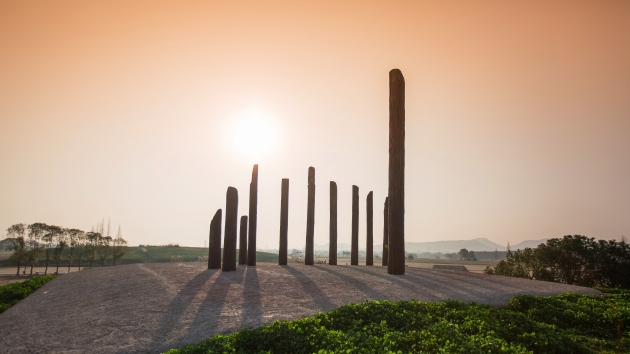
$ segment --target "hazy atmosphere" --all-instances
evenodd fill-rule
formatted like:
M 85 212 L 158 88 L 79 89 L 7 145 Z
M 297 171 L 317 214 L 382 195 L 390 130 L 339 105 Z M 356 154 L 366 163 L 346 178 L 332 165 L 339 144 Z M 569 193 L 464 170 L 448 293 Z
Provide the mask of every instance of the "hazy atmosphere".
M 175 243 L 203 247 L 214 211 L 224 207 L 228 185 L 239 189 L 239 215 L 247 214 L 252 164 L 259 163 L 258 248 L 278 248 L 281 178 L 290 178 L 288 247 L 302 248 L 305 241 L 308 166 L 316 167 L 315 244 L 328 243 L 329 180 L 338 182 L 339 243 L 350 243 L 352 184 L 360 187 L 360 248 L 365 247 L 365 197 L 374 191 L 374 244 L 382 243 L 382 206 L 387 192 L 388 134 L 388 71 L 398 67 L 406 79 L 406 173 L 405 238 L 408 243 L 483 238 L 502 244 L 577 234 L 607 239 L 630 235 L 630 1 L 533 1 L 523 2 L 481 1 L 301 2 L 279 1 L 0 1 L 0 230 L 6 230 L 11 224 L 40 222 L 88 230 L 103 218 L 111 218 L 113 234 L 119 225 L 130 245 Z

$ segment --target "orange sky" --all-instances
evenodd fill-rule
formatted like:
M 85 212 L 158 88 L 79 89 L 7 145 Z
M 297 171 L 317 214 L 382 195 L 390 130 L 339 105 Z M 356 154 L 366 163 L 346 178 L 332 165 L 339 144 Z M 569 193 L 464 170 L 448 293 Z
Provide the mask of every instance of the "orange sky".
M 240 198 L 239 214 L 246 213 L 252 163 L 260 163 L 258 247 L 278 248 L 281 178 L 290 178 L 289 247 L 302 248 L 306 230 L 307 167 L 316 166 L 316 244 L 328 242 L 328 181 L 337 181 L 339 192 L 339 242 L 350 243 L 351 184 L 360 186 L 360 247 L 365 243 L 365 196 L 374 190 L 376 244 L 382 240 L 382 207 L 387 187 L 388 71 L 399 67 L 406 78 L 406 241 L 429 241 L 486 237 L 501 244 L 573 234 L 610 239 L 630 235 L 630 3 L 626 1 L 316 1 L 0 1 L 0 230 L 16 223 L 42 222 L 89 230 L 99 219 L 109 217 L 131 243 L 203 245 L 214 210 L 224 207 L 227 186 L 237 187 Z M 234 142 L 235 128 L 254 111 L 275 133 L 274 146 L 255 158 Z

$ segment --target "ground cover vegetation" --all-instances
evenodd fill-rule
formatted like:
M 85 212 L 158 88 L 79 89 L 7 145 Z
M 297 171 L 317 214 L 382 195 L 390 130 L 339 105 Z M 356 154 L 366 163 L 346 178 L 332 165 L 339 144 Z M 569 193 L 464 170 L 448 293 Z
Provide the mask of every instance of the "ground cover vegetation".
M 49 266 L 55 268 L 55 273 L 59 274 L 59 269 L 64 262 L 69 272 L 73 265 L 80 268 L 82 261 L 87 262 L 91 268 L 95 261 L 100 262 L 101 266 L 105 265 L 106 261 L 111 258 L 113 265 L 119 264 L 127 252 L 127 242 L 122 236 L 120 225 L 116 237 L 110 236 L 110 226 L 109 222 L 105 233 L 104 220 L 89 232 L 42 223 L 27 224 L 17 224 L 10 226 L 7 230 L 8 250 L 13 252 L 7 261 L 17 266 L 16 276 L 20 274 L 20 268 L 24 266 L 23 274 L 30 267 L 30 275 L 33 275 L 33 268 L 43 263 L 47 275 Z
M 381 301 L 371 301 L 360 304 L 352 304 L 309 318 L 292 321 L 275 322 L 255 329 L 247 329 L 228 335 L 218 335 L 194 345 L 173 349 L 169 353 L 418 353 L 627 353 L 630 348 L 630 291 L 617 291 L 603 296 L 571 294 L 548 297 L 521 295 L 513 297 L 507 306 L 500 308 L 458 301 L 430 302 L 406 301 L 397 302 Z
M 528 248 L 514 252 L 508 251 L 506 259 L 501 261 L 494 267 L 488 267 L 483 271 L 487 274 L 492 274 L 555 282 L 591 287 L 595 286 L 609 288 L 630 289 L 630 246 L 623 238 L 621 242 L 594 239 L 579 235 L 568 235 L 561 238 L 550 239 L 533 250 Z
M 29 279 L 22 282 L 0 286 L 0 313 L 5 311 L 12 306 L 13 306 L 39 288 L 56 277 L 57 276 L 52 275 L 50 276 L 43 276 L 41 277 L 37 276 Z

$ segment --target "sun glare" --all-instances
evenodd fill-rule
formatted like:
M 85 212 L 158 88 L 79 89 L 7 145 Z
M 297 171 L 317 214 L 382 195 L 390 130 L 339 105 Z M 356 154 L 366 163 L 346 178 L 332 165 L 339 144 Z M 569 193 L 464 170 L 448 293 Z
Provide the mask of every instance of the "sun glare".
M 273 125 L 272 120 L 264 114 L 255 110 L 252 111 L 238 119 L 233 127 L 232 136 L 233 144 L 245 155 L 251 158 L 261 158 L 267 156 L 272 153 L 277 144 L 277 130 Z

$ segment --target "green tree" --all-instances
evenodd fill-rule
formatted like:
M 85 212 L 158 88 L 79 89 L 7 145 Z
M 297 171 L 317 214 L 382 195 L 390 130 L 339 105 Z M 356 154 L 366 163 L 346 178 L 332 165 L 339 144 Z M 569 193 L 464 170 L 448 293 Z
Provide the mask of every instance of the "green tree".
M 96 257 L 96 252 L 98 247 L 99 239 L 102 237 L 100 233 L 93 231 L 86 233 L 86 243 L 84 247 L 84 252 L 86 260 L 88 260 L 90 269 L 92 268 L 93 262 Z
M 483 271 L 487 274 L 491 274 L 531 279 L 534 279 L 534 275 L 536 272 L 536 262 L 534 258 L 534 253 L 531 248 L 526 248 L 522 251 L 518 249 L 516 252 L 508 251 L 506 256 L 506 260 L 502 260 L 493 268 L 489 266 Z
M 19 223 L 21 224 L 15 224 L 11 226 L 7 229 L 7 238 L 12 239 L 11 243 L 8 249 L 14 253 L 9 257 L 9 262 L 17 265 L 17 269 L 16 276 L 19 276 L 20 268 L 22 263 L 26 261 L 27 251 L 27 247 L 26 242 L 24 236 L 26 228 L 25 224 Z
M 46 225 L 42 223 L 35 223 L 28 226 L 28 234 L 27 243 L 28 249 L 26 259 L 27 257 L 27 262 L 30 266 L 30 275 L 32 275 L 34 266 L 38 265 L 39 257 L 44 251 L 44 246 L 42 243 L 42 239 L 45 231 Z
M 55 274 L 59 274 L 59 268 L 63 253 L 65 249 L 68 245 L 68 240 L 67 229 L 59 227 L 59 232 L 56 233 L 55 241 L 55 246 L 53 254 L 53 257 L 56 264 L 56 270 Z
M 546 244 L 541 244 L 534 250 L 527 248 L 523 251 L 508 252 L 506 260 L 500 262 L 493 268 L 488 266 L 484 271 L 485 273 L 564 283 L 583 286 L 597 286 L 630 289 L 630 246 L 625 242 L 598 240 L 580 235 L 567 235 L 562 238 L 549 239 Z
M 66 257 L 68 261 L 68 272 L 70 272 L 70 269 L 75 258 L 79 255 L 77 254 L 80 250 L 79 244 L 81 239 L 84 232 L 78 229 L 67 229 L 65 233 L 67 237 L 68 247 L 68 252 L 66 252 Z
M 47 274 L 49 262 L 52 255 L 54 259 L 54 254 L 56 247 L 57 243 L 58 235 L 64 231 L 61 227 L 53 225 L 46 225 L 44 230 L 44 234 L 42 240 L 46 243 L 45 248 L 45 254 L 46 258 L 45 263 L 45 276 Z
M 112 256 L 113 264 L 115 265 L 119 263 L 124 255 L 126 254 L 127 250 L 127 246 L 126 246 L 128 242 L 122 238 L 122 234 L 120 224 L 119 227 L 116 238 L 113 239 Z
M 81 233 L 75 236 L 79 236 L 75 239 L 75 257 L 77 260 L 77 264 L 79 272 L 81 269 L 81 263 L 82 259 L 85 254 L 87 241 L 87 237 L 85 232 L 81 231 Z
M 101 236 L 98 240 L 97 252 L 98 256 L 101 261 L 101 266 L 104 267 L 108 257 L 112 254 L 112 245 L 113 239 L 109 236 Z

